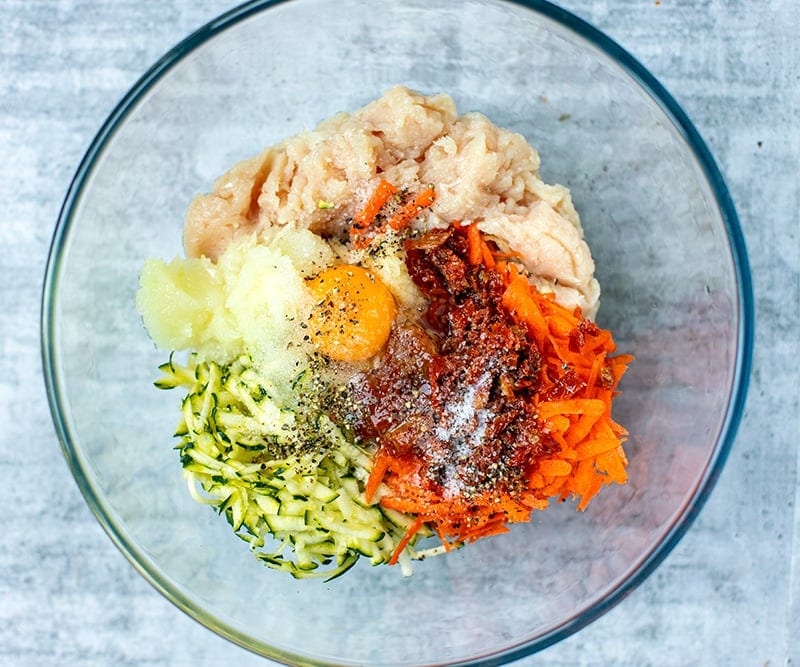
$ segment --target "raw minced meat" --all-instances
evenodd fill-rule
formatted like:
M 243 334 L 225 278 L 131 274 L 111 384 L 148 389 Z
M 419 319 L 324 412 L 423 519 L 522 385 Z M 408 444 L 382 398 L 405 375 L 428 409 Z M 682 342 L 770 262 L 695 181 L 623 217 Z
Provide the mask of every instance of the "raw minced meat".
M 446 95 L 425 96 L 398 86 L 351 115 L 342 113 L 321 123 L 315 130 L 303 132 L 233 167 L 216 182 L 213 192 L 195 197 L 185 219 L 184 246 L 189 257 L 205 256 L 215 261 L 235 237 L 260 232 L 273 226 L 296 225 L 326 237 L 340 237 L 382 178 L 412 193 L 426 183 L 435 186 L 436 202 L 429 214 L 413 223 L 422 231 L 438 226 L 444 227 L 457 220 L 466 225 L 476 221 L 480 230 L 504 242 L 510 250 L 519 253 L 537 289 L 554 292 L 559 302 L 568 307 L 579 306 L 586 317 L 595 316 L 601 291 L 594 277 L 594 264 L 568 190 L 560 185 L 547 185 L 539 176 L 540 157 L 521 135 L 498 127 L 478 112 L 458 116 L 453 99 Z

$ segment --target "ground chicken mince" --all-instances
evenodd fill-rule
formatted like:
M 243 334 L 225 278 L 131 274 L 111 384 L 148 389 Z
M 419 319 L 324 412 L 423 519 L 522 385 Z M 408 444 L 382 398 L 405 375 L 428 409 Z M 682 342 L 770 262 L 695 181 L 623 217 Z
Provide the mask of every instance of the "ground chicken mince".
M 215 260 L 235 237 L 277 226 L 294 224 L 324 236 L 340 237 L 382 178 L 409 192 L 418 191 L 421 184 L 434 184 L 437 199 L 428 216 L 415 222 L 417 229 L 448 226 L 452 221 L 476 222 L 481 230 L 499 239 L 521 255 L 536 287 L 554 292 L 561 304 L 578 307 L 590 318 L 597 310 L 600 288 L 594 277 L 594 264 L 568 190 L 560 185 L 546 185 L 539 176 L 540 157 L 521 135 L 499 128 L 478 112 L 458 116 L 453 99 L 446 95 L 426 96 L 398 86 L 353 114 L 340 114 L 235 166 L 215 182 L 214 192 L 194 198 L 185 221 L 185 249 L 190 257 L 206 256 Z

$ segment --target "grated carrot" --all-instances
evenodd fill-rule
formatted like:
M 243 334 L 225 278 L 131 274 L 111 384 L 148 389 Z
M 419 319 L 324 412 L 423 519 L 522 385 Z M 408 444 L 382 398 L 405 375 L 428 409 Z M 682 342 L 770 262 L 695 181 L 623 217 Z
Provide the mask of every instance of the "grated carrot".
M 397 188 L 391 183 L 382 179 L 376 187 L 361 211 L 354 217 L 350 233 L 351 242 L 358 246 L 367 244 L 363 236 L 364 231 L 369 227 L 392 196 L 397 193 Z
M 375 458 L 372 469 L 365 485 L 365 499 L 367 503 L 371 503 L 379 487 L 388 468 L 390 462 L 389 458 L 386 454 L 385 450 L 380 449 Z
M 545 459 L 539 461 L 539 470 L 540 474 L 558 477 L 569 475 L 572 471 L 572 465 L 568 462 L 562 459 Z
M 603 486 L 612 483 L 625 484 L 627 460 L 623 446 L 628 432 L 611 418 L 612 402 L 618 392 L 619 382 L 633 356 L 615 355 L 616 347 L 611 333 L 584 319 L 578 308 L 569 309 L 556 302 L 554 295 L 539 292 L 530 282 L 511 254 L 493 253 L 476 224 L 455 226 L 466 235 L 468 264 L 501 274 L 505 288 L 500 303 L 510 319 L 527 328 L 542 359 L 535 413 L 543 438 L 548 438 L 553 446 L 544 454 L 535 455 L 526 471 L 526 488 L 513 491 L 498 488 L 465 497 L 444 497 L 418 484 L 425 472 L 409 461 L 381 451 L 366 486 L 372 499 L 380 483 L 386 484 L 378 503 L 387 508 L 414 515 L 415 519 L 393 556 L 394 560 L 422 525 L 428 525 L 447 548 L 506 531 L 508 523 L 529 521 L 533 511 L 546 509 L 551 498 L 574 498 L 580 511 L 584 510 Z M 407 224 L 414 203 L 423 195 L 433 200 L 436 195 L 423 193 L 394 216 L 402 224 Z
M 556 415 L 590 415 L 598 417 L 603 414 L 606 408 L 606 404 L 604 401 L 595 399 L 582 399 L 578 398 L 558 401 L 553 401 L 542 403 L 538 406 L 538 413 L 540 418 L 547 419 Z
M 418 195 L 411 201 L 406 204 L 389 219 L 387 226 L 395 231 L 399 231 L 409 224 L 412 220 L 424 210 L 432 206 L 436 199 L 436 194 L 433 187 L 429 187 Z
M 434 187 L 429 187 L 417 195 L 398 210 L 381 226 L 373 230 L 369 229 L 389 201 L 398 191 L 397 187 L 383 178 L 367 201 L 363 209 L 354 217 L 350 231 L 350 239 L 355 248 L 362 249 L 367 247 L 374 236 L 389 229 L 400 231 L 424 210 L 432 206 L 436 199 L 436 193 Z
M 388 563 L 390 565 L 396 564 L 402 552 L 417 532 L 421 529 L 425 522 L 422 517 L 417 517 L 400 540 Z

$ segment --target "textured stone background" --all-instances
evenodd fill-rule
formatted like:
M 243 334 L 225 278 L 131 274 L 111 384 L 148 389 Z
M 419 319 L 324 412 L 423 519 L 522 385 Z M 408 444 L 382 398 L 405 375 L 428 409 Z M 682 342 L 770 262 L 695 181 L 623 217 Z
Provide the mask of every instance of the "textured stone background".
M 564 666 L 607 665 L 800 665 L 800 509 L 798 505 L 798 358 L 798 251 L 800 171 L 800 3 L 793 0 L 566 0 L 560 4 L 603 29 L 651 69 L 684 107 L 708 143 L 727 179 L 749 244 L 757 302 L 757 346 L 747 409 L 733 451 L 712 497 L 688 534 L 652 577 L 613 610 L 580 633 L 520 664 Z M 153 2 L 134 1 L 0 0 L 0 447 L 0 665 L 257 665 L 265 662 L 205 630 L 158 595 L 125 561 L 92 517 L 62 459 L 50 421 L 40 370 L 38 330 L 40 288 L 49 242 L 64 193 L 85 149 L 110 110 L 147 67 L 184 36 L 231 6 L 226 0 Z

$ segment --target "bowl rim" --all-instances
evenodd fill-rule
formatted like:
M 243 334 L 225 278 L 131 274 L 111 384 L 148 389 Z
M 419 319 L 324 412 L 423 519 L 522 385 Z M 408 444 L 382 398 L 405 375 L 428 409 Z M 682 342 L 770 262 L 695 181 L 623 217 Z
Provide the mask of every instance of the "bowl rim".
M 497 0 L 533 11 L 578 35 L 606 55 L 640 86 L 668 117 L 691 151 L 708 183 L 728 235 L 737 289 L 737 349 L 726 411 L 720 427 L 716 447 L 694 492 L 661 540 L 632 567 L 631 573 L 604 597 L 542 636 L 456 663 L 463 665 L 500 665 L 538 652 L 568 637 L 593 622 L 619 603 L 646 579 L 681 540 L 706 502 L 717 481 L 729 454 L 743 415 L 752 363 L 755 321 L 753 286 L 744 236 L 726 183 L 706 143 L 676 100 L 647 68 L 610 37 L 573 13 L 545 0 Z M 53 353 L 54 327 L 54 296 L 57 286 L 64 240 L 71 225 L 75 205 L 79 202 L 86 182 L 105 146 L 139 100 L 171 69 L 197 48 L 217 35 L 253 15 L 294 0 L 250 0 L 219 15 L 186 37 L 154 63 L 119 101 L 96 134 L 80 163 L 68 187 L 56 224 L 49 250 L 41 298 L 40 336 L 43 371 L 50 412 L 65 460 L 93 514 L 113 542 L 135 569 L 164 597 L 189 616 L 215 633 L 252 652 L 286 664 L 315 664 L 329 667 L 351 663 L 310 662 L 308 657 L 286 651 L 264 643 L 195 608 L 187 598 L 117 525 L 99 492 L 83 472 L 84 465 L 79 452 L 73 446 L 60 391 L 58 365 Z

